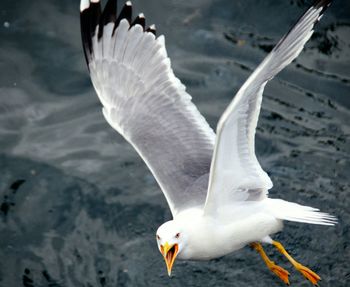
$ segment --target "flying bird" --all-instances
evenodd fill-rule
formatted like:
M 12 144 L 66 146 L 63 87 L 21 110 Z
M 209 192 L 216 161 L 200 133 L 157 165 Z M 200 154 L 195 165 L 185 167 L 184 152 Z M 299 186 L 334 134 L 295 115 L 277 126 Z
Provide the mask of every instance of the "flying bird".
M 272 261 L 265 253 L 261 243 L 271 244 L 290 261 L 293 266 L 315 285 L 321 279 L 317 274 L 294 259 L 285 249 L 281 243 L 273 240 L 270 236 L 281 231 L 285 220 L 310 224 L 333 225 L 337 222 L 335 217 L 311 207 L 279 199 L 268 198 L 268 191 L 273 185 L 268 175 L 261 167 L 255 153 L 255 133 L 261 106 L 263 91 L 266 84 L 297 57 L 313 33 L 314 26 L 332 0 L 318 0 L 309 8 L 292 28 L 277 44 L 241 87 L 218 121 L 216 135 L 193 103 L 185 87 L 174 74 L 165 46 L 164 36 L 157 37 L 155 25 L 146 26 L 145 16 L 141 14 L 133 18 L 131 1 L 126 2 L 121 11 L 117 15 L 117 0 L 109 0 L 102 12 L 100 0 L 81 0 L 81 29 L 84 52 L 93 85 L 103 106 L 102 111 L 106 121 L 132 145 L 145 162 L 157 181 L 169 205 L 173 218 L 159 227 L 156 233 L 156 239 L 159 250 L 164 258 L 169 276 L 176 259 L 207 260 L 223 256 L 249 245 L 259 253 L 269 269 L 287 284 L 289 284 L 289 272 Z

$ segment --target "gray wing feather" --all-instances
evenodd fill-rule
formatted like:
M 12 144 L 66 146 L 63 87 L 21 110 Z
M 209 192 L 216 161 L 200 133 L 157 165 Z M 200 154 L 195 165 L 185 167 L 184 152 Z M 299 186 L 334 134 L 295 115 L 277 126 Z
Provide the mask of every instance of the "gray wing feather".
M 266 83 L 297 57 L 312 34 L 315 23 L 320 19 L 323 12 L 330 4 L 329 0 L 317 1 L 299 20 L 293 28 L 285 35 L 271 52 L 257 68 L 240 89 L 231 103 L 221 117 L 217 129 L 217 135 L 210 174 L 208 192 L 205 208 L 205 212 L 215 212 L 219 205 L 235 201 L 263 199 L 267 196 L 268 191 L 272 186 L 271 180 L 261 167 L 255 155 L 255 133 L 261 106 L 263 91 Z
M 92 81 L 99 98 L 103 106 L 103 114 L 110 125 L 122 135 L 136 150 L 143 159 L 157 180 L 166 198 L 174 217 L 179 211 L 192 206 L 204 205 L 211 159 L 215 140 L 215 134 L 192 102 L 190 96 L 172 71 L 165 47 L 163 36 L 155 37 L 155 28 L 146 30 L 139 24 L 131 25 L 127 19 L 119 19 L 118 25 L 115 29 L 115 22 L 105 23 L 102 30 L 97 26 L 91 31 L 92 39 L 84 47 Z M 96 9 L 96 5 L 84 0 L 82 15 L 91 8 Z M 124 14 L 130 15 L 131 3 L 127 2 Z M 97 30 L 103 34 L 100 39 L 97 34 Z M 83 40 L 89 38 L 83 35 Z M 95 22 L 86 20 L 81 22 Z M 103 11 L 102 15 L 108 14 Z

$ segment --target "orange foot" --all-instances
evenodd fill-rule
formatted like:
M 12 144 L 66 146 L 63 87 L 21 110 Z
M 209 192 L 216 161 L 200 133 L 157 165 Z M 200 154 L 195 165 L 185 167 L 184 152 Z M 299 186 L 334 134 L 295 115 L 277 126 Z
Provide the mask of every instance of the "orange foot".
M 270 263 L 272 264 L 267 264 L 268 268 L 284 282 L 285 284 L 290 285 L 289 278 L 289 272 L 283 268 L 277 265 L 272 262 Z
M 264 250 L 261 244 L 257 242 L 253 242 L 255 243 L 251 243 L 251 247 L 257 251 L 261 256 L 268 268 L 282 280 L 285 284 L 289 285 L 289 272 L 283 268 L 277 265 L 272 261 L 269 259 Z
M 302 273 L 303 276 L 310 281 L 313 285 L 317 286 L 318 281 L 321 280 L 320 276 L 318 275 L 314 272 L 308 268 L 304 266 L 299 263 L 295 265 L 295 267 L 298 271 Z
M 301 272 L 304 277 L 312 283 L 312 284 L 317 286 L 318 281 L 321 280 L 320 276 L 319 276 L 314 272 L 308 268 L 304 266 L 292 258 L 285 249 L 282 244 L 276 241 L 273 241 L 273 245 L 279 250 L 279 252 L 283 254 L 299 272 Z

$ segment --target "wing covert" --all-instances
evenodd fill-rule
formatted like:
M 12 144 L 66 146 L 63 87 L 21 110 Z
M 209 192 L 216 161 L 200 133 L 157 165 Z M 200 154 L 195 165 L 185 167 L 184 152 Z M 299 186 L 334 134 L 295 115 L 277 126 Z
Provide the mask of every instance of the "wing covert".
M 315 23 L 321 18 L 323 12 L 330 4 L 331 0 L 318 0 L 309 8 L 292 28 L 278 43 L 242 86 L 219 120 L 215 147 L 211 167 L 208 191 L 205 208 L 205 212 L 214 212 L 222 204 L 234 201 L 257 200 L 266 198 L 268 191 L 273 185 L 269 177 L 261 167 L 255 155 L 255 133 L 261 106 L 263 91 L 266 84 L 297 57 L 312 34 Z
M 210 165 L 215 139 L 215 134 L 193 103 L 183 84 L 176 78 L 171 68 L 170 61 L 167 55 L 163 36 L 156 38 L 156 30 L 154 25 L 146 28 L 144 15 L 140 14 L 133 22 L 131 1 L 127 1 L 117 18 L 115 0 L 109 0 L 104 11 L 101 13 L 100 2 L 96 1 L 81 0 L 81 24 L 83 45 L 93 85 L 103 106 L 103 114 L 110 125 L 122 135 L 136 150 L 143 159 L 157 180 L 166 198 L 174 216 L 180 211 L 191 206 L 204 205 L 207 189 Z

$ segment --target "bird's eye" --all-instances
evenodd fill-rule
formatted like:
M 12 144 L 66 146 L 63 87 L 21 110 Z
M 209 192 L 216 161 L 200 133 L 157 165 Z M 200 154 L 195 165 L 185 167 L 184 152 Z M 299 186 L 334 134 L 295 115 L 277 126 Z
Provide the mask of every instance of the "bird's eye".
M 160 236 L 158 235 L 156 235 L 157 240 L 160 240 Z
M 180 237 L 180 233 L 178 233 L 175 235 L 175 239 L 176 237 L 177 239 Z

